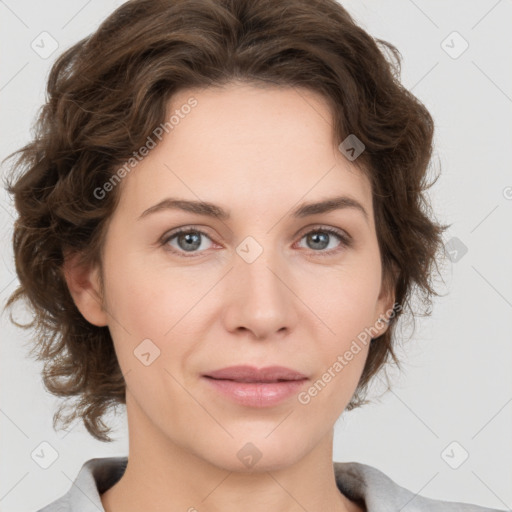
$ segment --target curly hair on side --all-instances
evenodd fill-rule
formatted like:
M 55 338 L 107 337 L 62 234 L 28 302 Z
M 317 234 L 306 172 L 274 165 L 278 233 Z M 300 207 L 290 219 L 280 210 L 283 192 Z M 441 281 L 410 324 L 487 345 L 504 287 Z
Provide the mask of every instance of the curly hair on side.
M 18 216 L 14 226 L 13 247 L 19 285 L 6 302 L 5 309 L 22 299 L 30 308 L 32 322 L 23 325 L 10 318 L 17 326 L 35 330 L 32 352 L 44 363 L 42 375 L 45 388 L 58 397 L 77 397 L 69 414 L 63 418 L 63 403 L 53 417 L 54 429 L 59 421 L 66 427 L 75 419 L 81 419 L 89 433 L 99 441 L 110 442 L 108 426 L 101 419 L 110 408 L 125 403 L 125 384 L 108 327 L 99 327 L 88 323 L 75 306 L 63 275 L 64 254 L 78 253 L 83 264 L 101 264 L 101 252 L 108 223 L 119 201 L 119 186 L 100 199 L 94 194 L 165 119 L 167 103 L 178 90 L 194 87 L 221 86 L 235 80 L 308 89 L 322 94 L 332 110 L 333 142 L 337 145 L 352 133 L 365 144 L 365 151 L 353 162 L 371 181 L 377 235 L 385 283 L 394 288 L 397 307 L 385 333 L 371 343 L 366 364 L 347 411 L 368 402 L 365 398 L 371 378 L 391 360 L 401 366 L 394 350 L 396 322 L 407 306 L 414 291 L 421 292 L 423 305 L 431 306 L 433 270 L 445 227 L 436 223 L 424 193 L 437 179 L 427 184 L 426 176 L 433 149 L 434 122 L 426 107 L 400 83 L 401 54 L 392 44 L 368 35 L 336 0 L 131 0 L 118 7 L 95 31 L 66 50 L 53 64 L 48 78 L 46 103 L 40 109 L 32 141 L 6 158 L 16 157 L 6 188 L 13 197 Z

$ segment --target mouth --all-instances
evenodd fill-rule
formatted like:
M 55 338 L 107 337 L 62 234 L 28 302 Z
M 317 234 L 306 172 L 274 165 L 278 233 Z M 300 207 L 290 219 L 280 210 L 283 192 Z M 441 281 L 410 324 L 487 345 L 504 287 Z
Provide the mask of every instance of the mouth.
M 289 368 L 275 366 L 258 369 L 248 366 L 240 366 L 226 368 L 210 372 L 202 376 L 212 389 L 219 395 L 246 407 L 268 407 L 275 406 L 290 398 L 300 390 L 309 379 L 303 374 Z

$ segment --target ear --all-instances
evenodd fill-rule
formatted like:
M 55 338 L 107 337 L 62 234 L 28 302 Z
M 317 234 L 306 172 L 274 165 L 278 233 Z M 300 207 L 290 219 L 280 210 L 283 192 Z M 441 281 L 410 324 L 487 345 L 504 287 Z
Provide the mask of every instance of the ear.
M 374 339 L 385 333 L 389 326 L 389 323 L 384 320 L 390 320 L 390 317 L 394 316 L 393 307 L 395 303 L 395 292 L 397 279 L 399 272 L 395 264 L 393 263 L 392 275 L 382 280 L 381 290 L 378 298 L 374 325 L 374 329 L 379 332 L 375 335 L 371 335 Z
M 99 272 L 99 268 L 84 265 L 79 263 L 80 253 L 67 253 L 64 257 L 64 262 L 62 270 L 66 282 L 71 295 L 77 307 L 85 319 L 92 324 L 100 327 L 108 325 L 108 316 L 103 307 L 103 300 L 101 290 Z

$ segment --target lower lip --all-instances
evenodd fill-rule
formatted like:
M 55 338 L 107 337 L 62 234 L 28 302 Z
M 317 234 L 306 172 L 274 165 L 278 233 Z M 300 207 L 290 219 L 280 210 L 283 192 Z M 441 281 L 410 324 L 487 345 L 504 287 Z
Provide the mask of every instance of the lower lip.
M 242 405 L 252 407 L 268 407 L 276 405 L 282 402 L 298 392 L 308 379 L 267 383 L 255 383 L 239 382 L 228 380 L 215 379 L 207 377 L 203 377 L 212 387 L 221 393 Z

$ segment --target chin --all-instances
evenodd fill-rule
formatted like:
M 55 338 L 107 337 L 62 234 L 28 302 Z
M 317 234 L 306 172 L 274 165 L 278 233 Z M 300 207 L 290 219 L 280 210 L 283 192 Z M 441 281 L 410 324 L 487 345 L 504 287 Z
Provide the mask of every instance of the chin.
M 210 448 L 203 446 L 198 454 L 198 445 L 194 447 L 197 455 L 213 465 L 228 471 L 242 473 L 257 473 L 269 471 L 279 471 L 295 464 L 309 452 L 309 445 L 314 446 L 313 440 L 306 442 L 307 436 L 296 428 L 297 435 L 291 436 L 284 430 L 279 435 L 278 430 L 282 427 L 278 427 L 273 433 L 271 428 L 261 432 L 246 433 L 239 435 L 234 434 L 234 438 L 224 439 L 212 439 Z M 276 423 L 272 428 L 276 429 Z

